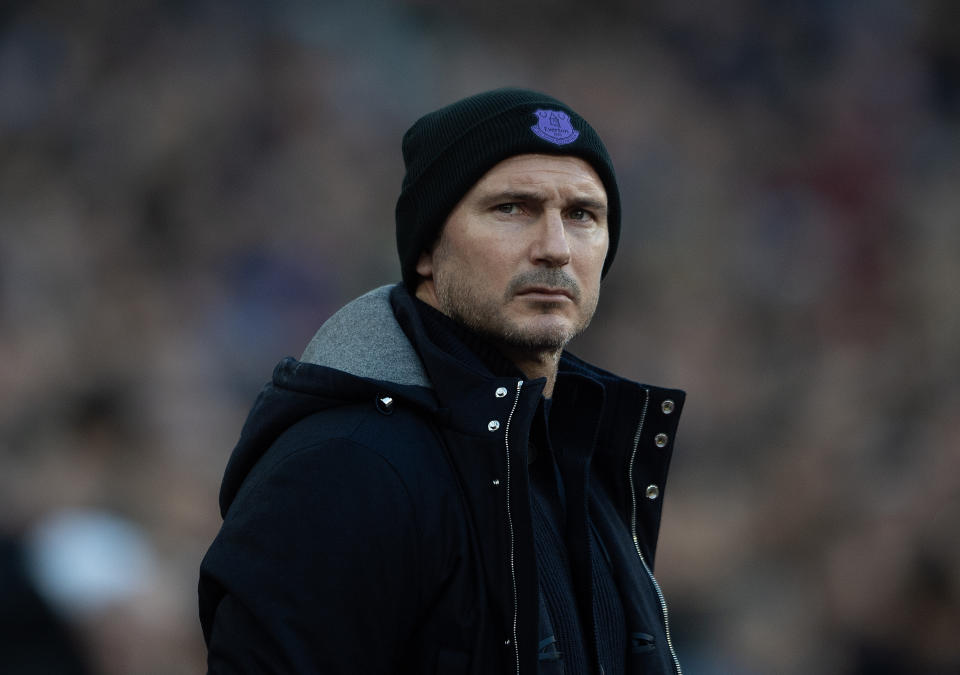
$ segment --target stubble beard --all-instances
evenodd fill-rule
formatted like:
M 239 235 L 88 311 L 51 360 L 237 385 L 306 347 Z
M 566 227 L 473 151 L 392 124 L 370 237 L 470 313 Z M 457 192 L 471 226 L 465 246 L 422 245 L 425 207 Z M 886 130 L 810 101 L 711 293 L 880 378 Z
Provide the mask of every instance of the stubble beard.
M 570 341 L 588 327 L 596 306 L 597 297 L 584 299 L 577 283 L 559 268 L 542 268 L 523 273 L 513 279 L 501 300 L 480 298 L 467 281 L 455 275 L 449 279 L 437 278 L 435 286 L 437 298 L 442 312 L 477 335 L 496 345 L 525 353 L 558 355 Z M 589 304 L 579 306 L 588 310 L 578 324 L 571 327 L 523 325 L 505 316 L 505 308 L 521 288 L 532 285 L 541 285 L 568 290 L 577 304 L 585 301 Z M 552 302 L 529 303 L 544 316 L 556 312 L 557 304 Z

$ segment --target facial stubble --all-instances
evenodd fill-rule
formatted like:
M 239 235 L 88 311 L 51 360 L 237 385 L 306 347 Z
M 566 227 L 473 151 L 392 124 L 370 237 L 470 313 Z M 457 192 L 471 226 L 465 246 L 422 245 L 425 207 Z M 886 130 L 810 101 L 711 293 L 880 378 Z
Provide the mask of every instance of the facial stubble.
M 597 304 L 597 297 L 584 298 L 579 285 L 561 268 L 539 268 L 522 273 L 513 278 L 500 299 L 480 297 L 467 279 L 455 272 L 447 275 L 444 266 L 434 270 L 436 295 L 442 312 L 473 332 L 494 344 L 529 354 L 557 354 L 574 338 L 588 327 Z M 568 328 L 561 326 L 539 327 L 523 324 L 506 316 L 506 308 L 513 302 L 517 302 L 516 293 L 524 288 L 538 286 L 566 290 L 572 297 L 572 301 L 584 310 L 578 323 Z M 544 315 L 557 313 L 558 302 L 526 300 L 530 307 Z

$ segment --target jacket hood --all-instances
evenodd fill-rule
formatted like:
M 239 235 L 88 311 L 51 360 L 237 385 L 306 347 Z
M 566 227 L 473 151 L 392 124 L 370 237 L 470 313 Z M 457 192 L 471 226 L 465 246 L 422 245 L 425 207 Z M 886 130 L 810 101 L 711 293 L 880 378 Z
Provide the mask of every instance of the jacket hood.
M 431 386 L 422 362 L 394 316 L 389 297 L 394 286 L 382 286 L 359 297 L 331 316 L 319 329 L 301 356 L 301 362 L 333 368 L 363 378 L 430 388 Z
M 305 417 L 332 407 L 362 401 L 370 401 L 388 395 L 430 412 L 436 412 L 438 404 L 422 361 L 395 318 L 390 301 L 391 286 L 383 286 L 353 300 L 333 315 L 323 324 L 309 343 L 299 361 L 288 356 L 275 367 L 271 381 L 261 391 L 248 416 L 226 468 L 220 494 L 221 515 L 225 515 L 244 479 L 259 459 L 282 433 Z

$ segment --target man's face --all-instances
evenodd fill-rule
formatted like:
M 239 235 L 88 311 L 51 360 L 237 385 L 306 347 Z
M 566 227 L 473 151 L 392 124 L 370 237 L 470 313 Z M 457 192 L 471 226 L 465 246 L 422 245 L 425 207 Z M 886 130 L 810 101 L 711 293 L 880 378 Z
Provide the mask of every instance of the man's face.
M 421 254 L 416 270 L 423 280 L 417 290 L 417 296 L 474 331 L 503 346 L 526 352 L 558 351 L 588 325 L 598 302 L 602 269 L 608 247 L 607 198 L 602 182 L 590 164 L 576 157 L 528 154 L 511 157 L 497 164 L 478 181 L 451 212 L 432 251 Z

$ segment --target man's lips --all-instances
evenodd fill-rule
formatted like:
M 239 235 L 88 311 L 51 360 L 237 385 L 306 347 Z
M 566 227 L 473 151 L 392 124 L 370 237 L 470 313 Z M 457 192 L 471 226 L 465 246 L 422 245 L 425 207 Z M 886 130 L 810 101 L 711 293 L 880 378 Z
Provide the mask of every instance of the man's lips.
M 573 296 L 570 291 L 562 288 L 556 288 L 540 286 L 522 288 L 516 295 L 522 297 L 530 299 L 547 300 L 573 300 Z

